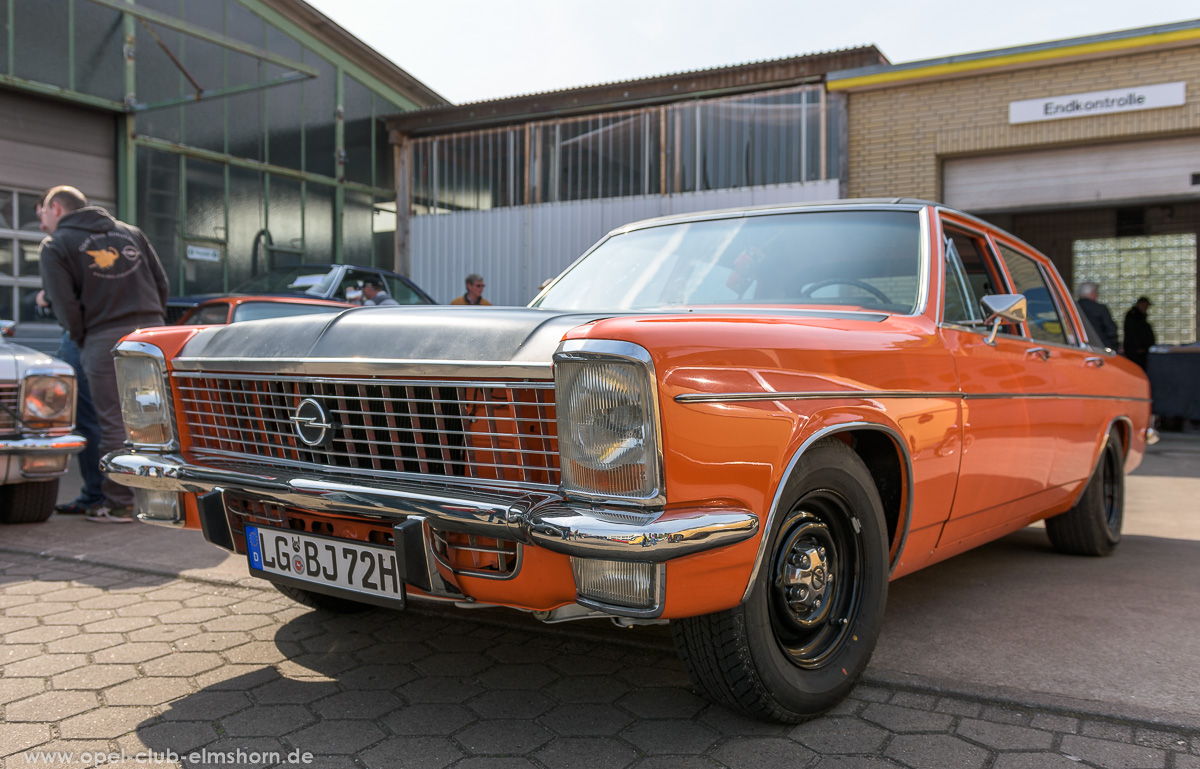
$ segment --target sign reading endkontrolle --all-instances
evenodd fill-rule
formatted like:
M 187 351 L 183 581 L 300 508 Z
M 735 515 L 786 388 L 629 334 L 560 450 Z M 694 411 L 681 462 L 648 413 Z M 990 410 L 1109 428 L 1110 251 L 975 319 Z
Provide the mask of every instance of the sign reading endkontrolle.
M 1009 123 L 1014 124 L 1145 110 L 1184 105 L 1186 100 L 1186 82 L 1169 83 L 1009 102 Z

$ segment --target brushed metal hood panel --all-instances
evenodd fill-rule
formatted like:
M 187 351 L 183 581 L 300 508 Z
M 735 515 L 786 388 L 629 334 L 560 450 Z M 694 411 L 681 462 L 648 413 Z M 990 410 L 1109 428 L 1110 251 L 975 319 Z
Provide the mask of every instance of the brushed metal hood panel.
M 608 315 L 593 313 L 571 313 L 525 308 L 506 308 L 404 306 L 355 308 L 335 315 L 312 315 L 238 323 L 204 329 L 188 342 L 176 362 L 176 368 L 215 368 L 219 362 L 238 363 L 234 368 L 252 369 L 256 360 L 264 363 L 258 369 L 289 370 L 296 361 L 361 361 L 381 364 L 406 362 L 519 363 L 549 365 L 560 340 L 570 329 Z

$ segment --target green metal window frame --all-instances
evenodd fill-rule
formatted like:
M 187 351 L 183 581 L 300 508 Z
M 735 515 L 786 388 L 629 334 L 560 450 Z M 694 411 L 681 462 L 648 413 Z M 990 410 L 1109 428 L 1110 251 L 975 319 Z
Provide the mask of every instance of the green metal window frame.
M 301 251 L 309 245 L 304 219 L 315 184 L 332 190 L 333 216 L 330 248 L 334 262 L 344 262 L 346 244 L 343 223 L 348 191 L 365 194 L 373 201 L 371 221 L 375 221 L 382 201 L 395 202 L 395 189 L 380 187 L 380 163 L 388 149 L 385 130 L 375 124 L 389 105 L 395 111 L 419 106 L 283 15 L 256 0 L 226 0 L 264 20 L 264 36 L 259 46 L 228 37 L 230 6 L 223 3 L 220 32 L 136 4 L 131 0 L 51 0 L 65 3 L 67 12 L 67 51 L 69 82 L 66 87 L 15 77 L 16 31 L 14 1 L 6 4 L 8 48 L 0 83 L 23 91 L 117 113 L 117 216 L 137 225 L 139 192 L 138 185 L 138 150 L 147 149 L 174 154 L 179 161 L 178 240 L 177 258 L 182 276 L 186 246 L 203 240 L 187 235 L 186 161 L 193 158 L 223 165 L 225 169 L 225 237 L 229 235 L 230 168 L 249 169 L 263 174 L 263 218 L 269 228 L 272 176 L 284 177 L 300 181 L 301 249 L 282 244 L 270 247 L 277 252 Z M 242 158 L 230 152 L 230 111 L 228 97 L 318 78 L 319 68 L 267 49 L 270 27 L 295 41 L 305 57 L 317 55 L 334 69 L 335 114 L 328 117 L 333 129 L 334 175 L 309 171 L 305 126 L 311 125 L 302 105 L 297 129 L 300 135 L 300 169 L 270 163 L 269 101 L 262 99 L 264 159 Z M 84 2 L 120 13 L 120 29 L 123 34 L 123 100 L 119 101 L 75 90 L 77 4 Z M 222 73 L 228 70 L 231 55 L 247 56 L 284 69 L 284 74 L 266 79 L 261 71 L 255 82 L 230 84 L 224 76 L 219 88 L 202 89 L 173 51 L 153 32 L 155 27 L 179 33 L 181 41 L 191 38 L 223 48 Z M 139 133 L 137 115 L 155 110 L 175 109 L 200 101 L 223 102 L 223 153 Z M 346 77 L 352 77 L 371 93 L 370 183 L 347 181 L 344 113 Z M 144 27 L 180 71 L 181 91 L 191 82 L 193 93 L 147 102 L 138 101 L 137 43 L 139 27 Z M 372 264 L 385 258 L 372 230 L 354 235 L 370 239 Z M 210 244 L 225 249 L 224 239 L 209 239 Z M 223 256 L 225 281 L 228 288 L 228 263 Z

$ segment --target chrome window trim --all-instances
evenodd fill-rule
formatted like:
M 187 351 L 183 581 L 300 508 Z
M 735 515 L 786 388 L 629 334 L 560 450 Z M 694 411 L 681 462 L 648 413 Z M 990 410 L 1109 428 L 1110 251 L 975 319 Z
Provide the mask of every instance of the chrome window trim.
M 751 574 L 741 600 L 747 601 L 752 591 L 766 555 L 766 550 L 770 543 L 783 492 L 803 454 L 817 441 L 838 433 L 853 430 L 867 429 L 885 433 L 898 448 L 903 459 L 904 484 L 906 489 L 902 512 L 904 520 L 903 529 L 897 532 L 899 540 L 895 556 L 889 566 L 889 575 L 893 573 L 900 560 L 906 544 L 912 517 L 914 492 L 912 460 L 905 442 L 900 433 L 888 426 L 870 422 L 853 422 L 823 428 L 807 438 L 795 452 L 782 474 L 765 521 L 761 527 L 762 535 Z M 890 541 L 884 545 L 890 549 Z
M 548 362 L 496 361 L 462 361 L 360 358 L 254 358 L 179 357 L 173 360 L 171 365 L 177 371 L 221 373 L 262 373 L 304 376 L 351 377 L 449 377 L 472 378 L 487 377 L 511 381 L 523 379 L 553 380 L 552 364 Z
M 1120 357 L 1118 353 L 1108 348 L 1099 348 L 1085 343 L 1077 345 L 1035 340 L 1029 337 L 1013 335 L 1001 332 L 996 337 L 1017 341 L 1021 341 L 1042 346 L 1078 352 L 1082 351 L 1106 355 L 1110 357 Z M 985 336 L 990 333 L 987 327 L 976 327 L 943 321 L 938 323 L 938 329 L 950 329 Z
M 661 408 L 658 381 L 653 361 L 649 351 L 639 345 L 626 341 L 603 339 L 569 339 L 561 342 L 553 357 L 556 362 L 560 360 L 582 360 L 603 361 L 615 358 L 642 366 L 649 385 L 649 398 L 654 423 L 649 426 L 654 432 L 655 447 L 653 457 L 656 464 L 653 480 L 654 493 L 645 497 L 615 497 L 602 494 L 576 490 L 569 491 L 562 485 L 558 486 L 559 493 L 569 499 L 593 503 L 608 507 L 639 507 L 660 511 L 666 505 L 666 491 Z M 560 479 L 566 475 L 561 466 L 562 434 L 561 425 L 556 426 L 560 458 Z M 560 402 L 556 388 L 556 418 L 561 419 L 564 404 Z
M 134 357 L 139 356 L 152 358 L 158 361 L 166 405 L 167 433 L 171 438 L 163 443 L 138 443 L 127 440 L 124 442 L 136 449 L 148 449 L 158 451 L 177 451 L 180 445 L 178 427 L 175 418 L 175 410 L 176 406 L 170 380 L 170 374 L 165 355 L 161 349 L 154 345 L 136 341 L 121 341 L 112 351 L 114 358 Z

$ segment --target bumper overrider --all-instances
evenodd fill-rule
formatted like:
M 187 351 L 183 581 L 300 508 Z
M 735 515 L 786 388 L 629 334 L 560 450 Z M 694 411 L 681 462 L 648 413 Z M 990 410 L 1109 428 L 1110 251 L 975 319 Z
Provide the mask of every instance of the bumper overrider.
M 203 494 L 215 491 L 237 492 L 268 501 L 318 512 L 338 512 L 399 520 L 420 515 L 435 530 L 466 533 L 518 542 L 577 557 L 656 563 L 740 542 L 756 534 L 759 526 L 758 516 L 742 509 L 715 506 L 673 509 L 666 513 L 630 515 L 627 509 L 572 501 L 551 492 L 504 492 L 389 482 L 378 485 L 316 477 L 297 472 L 279 473 L 275 467 L 249 472 L 193 465 L 180 455 L 127 451 L 110 453 L 102 461 L 102 468 L 111 479 L 136 489 Z M 138 518 L 151 523 L 182 525 L 181 510 L 171 519 L 159 519 L 140 512 Z

